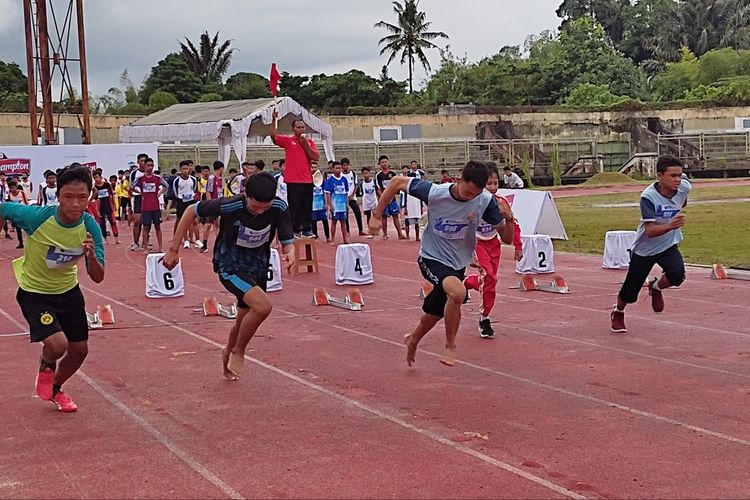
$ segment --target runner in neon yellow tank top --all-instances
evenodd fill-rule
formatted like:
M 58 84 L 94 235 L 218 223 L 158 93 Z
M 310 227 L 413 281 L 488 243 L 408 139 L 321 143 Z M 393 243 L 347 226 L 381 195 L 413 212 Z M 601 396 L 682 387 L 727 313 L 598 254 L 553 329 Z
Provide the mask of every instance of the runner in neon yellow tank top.
M 54 402 L 59 410 L 68 412 L 77 410 L 76 403 L 61 390 L 62 385 L 80 368 L 87 354 L 88 327 L 83 296 L 78 285 L 77 264 L 83 258 L 88 273 L 92 280 L 98 283 L 104 279 L 104 249 L 101 231 L 94 218 L 86 212 L 93 183 L 90 170 L 84 166 L 64 169 L 57 177 L 57 194 L 59 205 L 33 206 L 0 203 L 0 225 L 7 219 L 28 233 L 24 255 L 12 262 L 18 284 L 17 301 L 30 327 L 31 342 L 43 342 L 40 365 L 36 383 L 36 391 L 40 398 Z

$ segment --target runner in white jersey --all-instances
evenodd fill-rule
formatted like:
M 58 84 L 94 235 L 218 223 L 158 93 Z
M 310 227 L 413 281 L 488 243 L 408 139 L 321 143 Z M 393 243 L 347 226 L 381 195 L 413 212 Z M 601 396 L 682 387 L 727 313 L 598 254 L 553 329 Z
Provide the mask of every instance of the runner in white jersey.
M 57 196 L 57 178 L 55 172 L 48 170 L 45 174 L 46 183 L 40 188 L 38 199 L 38 203 L 40 206 L 49 205 L 60 205 Z
M 368 225 L 372 216 L 372 212 L 375 208 L 378 202 L 377 195 L 377 187 L 374 178 L 371 177 L 371 169 L 368 167 L 363 167 L 361 172 L 363 177 L 360 181 L 360 187 L 362 194 L 362 208 L 364 211 Z M 372 240 L 373 236 L 368 234 L 367 238 Z
M 137 180 L 145 174 L 145 161 L 149 156 L 143 152 L 137 155 L 137 168 L 133 169 L 129 174 L 130 190 L 130 194 L 133 205 L 132 208 L 133 218 L 133 242 L 130 247 L 130 251 L 135 251 L 140 249 L 141 227 L 141 194 L 132 191 L 133 186 Z
M 184 160 L 179 163 L 180 173 L 173 181 L 172 186 L 172 190 L 176 199 L 176 219 L 173 234 L 173 238 L 176 233 L 176 229 L 179 222 L 187 207 L 197 202 L 198 198 L 198 180 L 190 174 L 192 167 L 192 163 L 188 160 Z M 196 219 L 189 230 L 186 240 L 182 246 L 188 249 L 191 243 L 195 244 L 198 240 L 199 234 L 198 222 Z
M 363 231 L 361 211 L 356 197 L 357 193 L 358 179 L 356 173 L 351 169 L 350 160 L 347 158 L 342 158 L 341 162 L 342 168 L 342 176 L 347 179 L 349 188 L 348 199 L 348 205 L 354 214 L 360 236 L 365 236 L 368 234 Z M 348 216 L 346 222 L 347 233 L 350 232 Z

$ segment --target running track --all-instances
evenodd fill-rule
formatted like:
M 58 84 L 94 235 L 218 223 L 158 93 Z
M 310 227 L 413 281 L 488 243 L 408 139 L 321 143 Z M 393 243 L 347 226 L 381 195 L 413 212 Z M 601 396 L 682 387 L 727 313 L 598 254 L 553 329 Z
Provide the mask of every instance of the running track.
M 653 315 L 645 297 L 627 311 L 628 335 L 609 334 L 609 311 L 624 272 L 601 270 L 599 258 L 557 254 L 556 269 L 568 278 L 572 295 L 525 293 L 507 288 L 517 281 L 509 259 L 502 264 L 494 327 L 500 333 L 490 342 L 477 335 L 477 295 L 466 307 L 458 342 L 459 363 L 452 369 L 438 363 L 443 341 L 442 324 L 423 341 L 414 369 L 407 368 L 401 339 L 419 317 L 417 244 L 392 240 L 370 240 L 377 283 L 362 288 L 367 310 L 357 313 L 310 305 L 312 287 L 321 284 L 341 294 L 333 283 L 333 247 L 320 243 L 321 273 L 285 277 L 284 290 L 273 294 L 274 312 L 252 341 L 243 379 L 232 384 L 221 379 L 220 351 L 230 320 L 202 317 L 196 310 L 205 294 L 230 302 L 210 269 L 209 256 L 186 250 L 182 260 L 189 284 L 182 299 L 149 300 L 144 297 L 144 256 L 110 245 L 106 280 L 100 286 L 81 276 L 88 305 L 112 303 L 118 324 L 92 332 L 89 357 L 81 373 L 65 386 L 81 408 L 76 414 L 60 414 L 32 394 L 37 351 L 21 333 L 27 328 L 15 301 L 9 258 L 19 254 L 10 242 L 0 241 L 1 316 L 3 431 L 0 443 L 0 497 L 156 498 L 295 497 L 497 498 L 698 497 L 745 498 L 750 496 L 750 344 L 750 282 L 709 280 L 706 268 L 690 268 L 683 288 L 666 292 L 666 313 Z

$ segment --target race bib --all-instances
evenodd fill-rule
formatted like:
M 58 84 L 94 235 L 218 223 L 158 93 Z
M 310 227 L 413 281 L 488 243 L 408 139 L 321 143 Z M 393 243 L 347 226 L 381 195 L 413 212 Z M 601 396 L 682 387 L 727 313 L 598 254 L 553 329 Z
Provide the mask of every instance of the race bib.
M 45 259 L 48 269 L 57 269 L 66 267 L 70 267 L 76 264 L 79 259 L 83 256 L 83 249 L 79 248 L 77 249 L 64 249 L 54 246 L 50 246 L 47 252 Z
M 188 202 L 193 200 L 194 199 L 194 195 L 192 193 L 188 193 L 186 194 L 182 194 L 182 201 L 184 202 Z
M 347 200 L 346 195 L 337 194 L 333 196 L 333 208 L 335 213 L 345 212 L 347 209 Z
M 153 193 L 157 191 L 157 185 L 153 183 L 147 183 L 142 186 L 142 192 L 145 193 Z
M 109 196 L 109 191 L 106 189 L 99 189 L 98 192 L 98 198 L 108 198 Z
M 466 237 L 467 231 L 469 224 L 467 221 L 463 220 L 459 221 L 455 220 L 438 218 L 433 226 L 436 233 L 441 237 L 452 240 L 462 239 Z
M 256 248 L 261 246 L 269 241 L 270 230 L 270 226 L 260 230 L 254 230 L 241 225 L 240 225 L 236 242 L 236 245 L 247 248 Z

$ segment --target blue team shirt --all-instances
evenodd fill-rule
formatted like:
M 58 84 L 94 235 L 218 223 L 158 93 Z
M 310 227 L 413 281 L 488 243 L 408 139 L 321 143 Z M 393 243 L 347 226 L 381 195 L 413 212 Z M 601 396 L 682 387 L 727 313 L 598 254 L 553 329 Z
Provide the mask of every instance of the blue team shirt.
M 337 179 L 334 175 L 329 176 L 324 185 L 324 191 L 330 194 L 331 198 L 331 203 L 334 213 L 342 213 L 347 211 L 349 187 L 347 179 L 343 176 Z
M 641 256 L 652 256 L 661 253 L 682 241 L 683 235 L 681 229 L 676 229 L 655 237 L 648 237 L 645 232 L 645 223 L 667 224 L 680 213 L 687 202 L 688 196 L 691 190 L 691 183 L 684 173 L 677 192 L 672 198 L 668 198 L 659 193 L 656 183 L 650 185 L 642 193 L 640 203 L 641 219 L 632 251 Z
M 325 202 L 324 191 L 322 186 L 313 186 L 313 203 L 312 210 L 314 211 L 325 210 Z
M 452 192 L 455 185 L 451 183 L 437 184 L 411 177 L 407 188 L 408 194 L 419 199 L 428 205 L 428 223 L 423 236 L 419 256 L 440 262 L 456 270 L 464 269 L 472 260 L 476 242 L 476 232 L 482 220 L 489 224 L 499 225 L 503 220 L 496 202 L 492 194 L 485 189 L 478 197 L 468 201 L 461 201 L 454 198 Z

